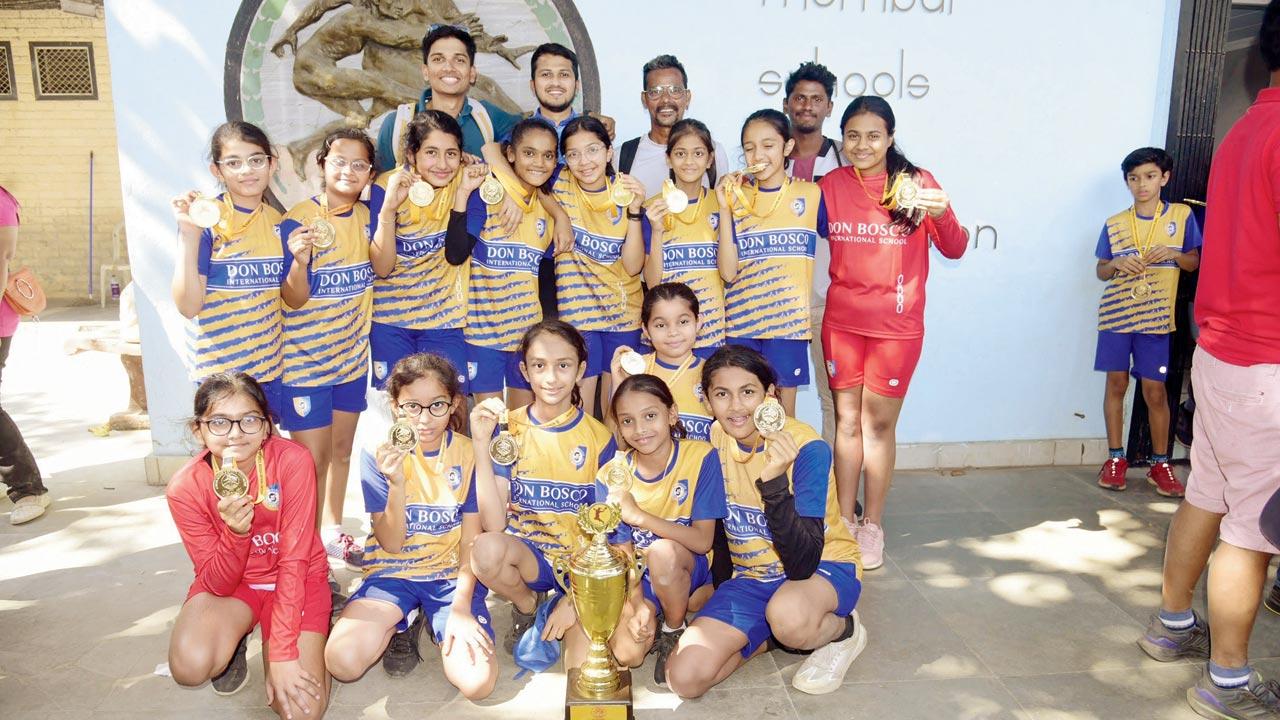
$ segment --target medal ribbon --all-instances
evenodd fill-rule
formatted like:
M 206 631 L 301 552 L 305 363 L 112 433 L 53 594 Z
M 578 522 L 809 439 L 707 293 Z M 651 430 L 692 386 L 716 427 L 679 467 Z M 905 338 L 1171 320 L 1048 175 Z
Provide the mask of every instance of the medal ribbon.
M 1147 273 L 1145 267 L 1145 256 L 1153 243 L 1155 230 L 1159 220 L 1163 216 L 1165 208 L 1161 202 L 1151 220 L 1145 241 L 1139 241 L 1138 222 L 1136 208 L 1136 204 L 1131 207 L 1129 215 L 1131 236 L 1139 257 L 1144 263 L 1144 268 L 1140 282 L 1147 284 Z
M 734 194 L 742 208 L 741 212 L 735 208 L 734 215 L 740 218 L 752 215 L 762 218 L 770 217 L 778 208 L 789 186 L 790 178 L 784 178 L 783 183 L 776 192 L 773 203 L 767 212 L 761 213 L 757 209 L 756 204 L 762 191 L 759 186 L 755 185 L 755 190 L 749 201 L 741 183 L 733 183 L 732 188 Z
M 424 218 L 437 222 L 447 218 L 452 204 L 452 200 L 461 181 L 462 173 L 462 165 L 447 184 L 441 188 L 431 187 L 435 193 L 432 201 L 425 206 L 417 206 L 407 196 L 398 208 L 398 212 L 404 212 L 406 217 L 404 222 L 398 222 L 398 227 L 405 227 L 411 224 L 421 224 Z M 407 165 L 402 168 L 400 172 L 409 172 L 414 181 L 427 182 L 414 169 Z
M 340 206 L 331 210 L 328 205 L 327 192 L 323 192 L 319 195 L 320 213 L 319 217 L 322 219 L 327 219 L 332 216 L 341 215 L 350 211 L 355 206 L 354 202 Z
M 229 193 L 224 193 L 221 198 L 222 204 L 226 211 L 224 218 L 218 225 L 225 227 L 230 238 L 238 238 L 250 224 L 251 225 L 261 212 L 262 208 L 261 198 L 258 204 L 248 215 L 244 222 L 237 225 L 234 220 L 239 213 L 231 198 Z
M 521 182 L 495 170 L 491 173 L 503 186 L 507 194 L 513 198 L 522 212 L 526 214 L 530 212 L 537 201 L 537 188 L 531 191 L 525 190 Z
M 597 193 L 589 192 L 580 185 L 576 178 L 571 176 L 570 180 L 574 193 L 580 204 L 598 214 L 603 214 L 607 213 L 611 221 L 618 217 L 619 206 L 614 203 L 612 197 L 614 189 L 617 184 L 616 179 L 612 182 L 607 179 L 603 190 Z M 603 196 L 603 201 L 597 199 Z
M 670 378 L 666 383 L 669 387 L 674 385 L 684 372 L 690 368 L 696 359 L 691 351 L 688 356 L 675 368 Z M 656 352 L 648 358 L 646 370 L 647 374 L 656 374 L 653 372 L 657 364 L 657 356 Z

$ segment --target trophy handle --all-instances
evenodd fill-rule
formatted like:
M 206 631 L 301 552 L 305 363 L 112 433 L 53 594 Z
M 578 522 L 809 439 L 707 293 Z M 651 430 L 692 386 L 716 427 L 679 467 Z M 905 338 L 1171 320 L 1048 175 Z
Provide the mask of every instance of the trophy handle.
M 635 587 L 639 584 L 642 576 L 647 567 L 647 563 L 644 553 L 640 550 L 635 550 L 632 561 L 629 565 L 628 569 L 630 586 Z
M 570 579 L 570 573 L 568 561 L 562 557 L 558 557 L 553 560 L 552 564 L 553 576 L 560 587 L 565 593 L 571 596 L 572 591 Z

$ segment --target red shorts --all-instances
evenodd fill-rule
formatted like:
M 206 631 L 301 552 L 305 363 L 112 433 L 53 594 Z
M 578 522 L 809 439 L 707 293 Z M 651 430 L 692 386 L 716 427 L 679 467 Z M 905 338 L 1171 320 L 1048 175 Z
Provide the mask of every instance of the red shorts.
M 313 632 L 327 637 L 330 627 L 330 618 L 332 598 L 326 575 L 304 580 L 304 596 L 300 632 Z M 268 643 L 271 633 L 271 618 L 275 595 L 273 586 L 260 586 L 254 587 L 242 582 L 229 596 L 244 602 L 250 608 L 255 624 L 260 625 L 263 644 Z M 212 593 L 197 580 L 189 590 L 187 601 L 199 593 Z
M 838 329 L 824 323 L 822 330 L 822 341 L 830 385 L 833 390 L 845 390 L 862 386 L 881 396 L 896 398 L 904 398 L 921 353 L 924 338 L 904 339 L 893 339 L 872 337 Z

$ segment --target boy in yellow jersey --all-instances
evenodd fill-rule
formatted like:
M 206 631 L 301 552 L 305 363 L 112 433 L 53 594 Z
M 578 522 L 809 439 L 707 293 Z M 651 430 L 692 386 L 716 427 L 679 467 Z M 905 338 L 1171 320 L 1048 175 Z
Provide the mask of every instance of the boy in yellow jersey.
M 711 442 L 721 456 L 728 510 L 724 528 L 734 576 L 720 585 L 680 641 L 668 664 L 668 684 L 682 697 L 698 697 L 726 678 L 771 637 L 787 647 L 815 650 L 797 672 L 792 685 L 805 693 L 824 694 L 838 689 L 849 666 L 866 645 L 866 633 L 854 611 L 860 592 L 861 560 L 857 542 L 840 519 L 831 467 L 831 450 L 810 426 L 775 412 L 765 414 L 783 420 L 781 430 L 764 422 L 757 411 L 776 391 L 776 373 L 759 352 L 728 344 L 709 359 L 703 369 L 703 386 L 716 419 Z
M 1123 448 L 1123 409 L 1130 373 L 1138 378 L 1148 410 L 1153 453 L 1147 479 L 1161 496 L 1182 497 L 1184 489 L 1169 463 L 1169 434 L 1170 412 L 1165 386 L 1169 356 L 1170 335 L 1174 329 L 1175 303 L 1180 271 L 1193 272 L 1199 265 L 1199 248 L 1202 243 L 1199 227 L 1188 205 L 1162 202 L 1161 190 L 1169 182 L 1173 159 L 1163 149 L 1147 147 L 1133 151 L 1122 161 L 1122 169 L 1134 206 L 1107 219 L 1097 243 L 1097 277 L 1107 283 L 1100 302 L 1095 370 L 1107 373 L 1104 410 L 1110 456 L 1099 473 L 1099 486 L 1116 491 L 1125 490 L 1128 465 Z

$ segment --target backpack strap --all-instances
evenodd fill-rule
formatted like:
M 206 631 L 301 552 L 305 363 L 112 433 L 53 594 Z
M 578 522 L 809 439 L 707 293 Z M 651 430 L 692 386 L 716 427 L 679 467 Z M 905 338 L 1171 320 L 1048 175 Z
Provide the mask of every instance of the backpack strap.
M 636 137 L 623 143 L 620 149 L 618 169 L 620 173 L 630 173 L 639 146 L 640 138 Z
M 391 139 L 393 154 L 395 158 L 395 166 L 401 166 L 404 162 L 405 149 L 403 142 L 404 133 L 415 113 L 416 103 L 407 103 L 398 106 L 395 115 L 391 120 L 393 122 Z
M 485 144 L 493 142 L 495 138 L 494 125 L 488 110 L 482 102 L 468 97 L 468 104 L 471 110 L 472 116 L 476 123 Z

